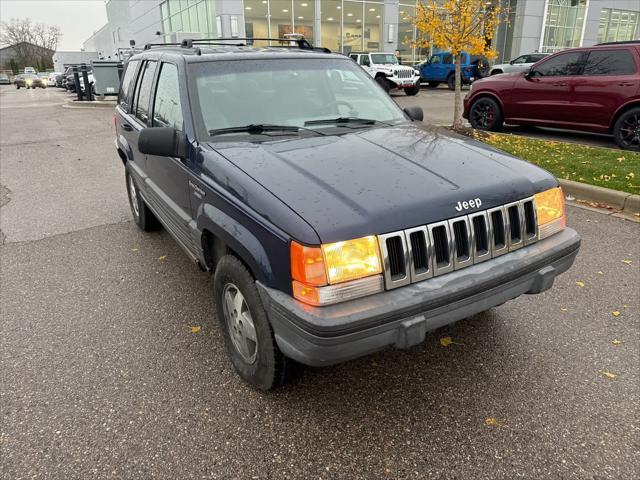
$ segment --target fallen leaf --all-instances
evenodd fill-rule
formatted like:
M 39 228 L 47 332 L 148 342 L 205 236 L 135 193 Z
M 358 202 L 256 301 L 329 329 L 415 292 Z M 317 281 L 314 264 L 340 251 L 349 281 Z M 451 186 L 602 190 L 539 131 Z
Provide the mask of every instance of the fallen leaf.
M 569 310 L 566 308 L 561 308 L 560 310 L 563 312 L 567 312 Z
M 598 271 L 597 274 L 599 275 L 603 275 L 603 272 L 602 271 Z
M 622 263 L 627 264 L 627 265 L 632 264 L 632 260 L 622 260 Z
M 163 255 L 159 257 L 158 260 L 161 261 L 161 262 L 166 260 L 167 259 L 167 255 Z
M 612 342 L 613 345 L 617 345 L 616 346 L 621 344 L 623 342 L 620 340 L 616 339 L 615 338 Z
M 576 281 L 576 285 L 581 288 L 584 288 L 585 284 L 584 282 L 580 281 Z
M 138 248 L 132 248 L 131 251 L 134 252 L 138 251 Z
M 613 379 L 617 377 L 617 374 L 612 373 L 607 371 L 604 371 L 603 374 L 605 376 L 608 378 Z
M 485 420 L 485 424 L 488 426 L 497 426 L 499 425 L 497 420 L 495 418 L 491 417 L 487 417 Z
M 440 339 L 440 344 L 445 347 L 449 346 L 454 343 L 451 337 L 444 337 Z
M 197 333 L 201 331 L 201 327 L 199 326 L 191 326 L 191 333 Z
M 612 314 L 614 317 L 618 317 L 620 315 L 620 311 L 613 311 Z

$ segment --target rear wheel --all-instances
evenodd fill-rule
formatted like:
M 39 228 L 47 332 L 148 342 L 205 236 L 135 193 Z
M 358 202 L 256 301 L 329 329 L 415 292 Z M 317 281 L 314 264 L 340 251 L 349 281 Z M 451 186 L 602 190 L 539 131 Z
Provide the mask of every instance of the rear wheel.
M 617 145 L 624 149 L 634 151 L 640 151 L 640 107 L 636 107 L 624 112 L 616 122 L 613 129 L 614 138 Z
M 376 76 L 376 82 L 383 88 L 385 92 L 389 92 L 391 88 L 391 84 L 390 83 L 386 78 L 382 76 L 378 76 L 377 78 Z
M 241 378 L 255 388 L 265 390 L 284 384 L 293 379 L 300 370 L 299 364 L 287 358 L 280 352 L 252 275 L 243 263 L 233 255 L 225 255 L 216 265 L 214 280 L 214 294 L 217 314 L 227 353 L 235 369 Z
M 415 96 L 420 90 L 420 85 L 419 83 L 411 87 L 409 87 L 404 89 L 407 96 Z
M 147 206 L 139 193 L 137 185 L 131 174 L 127 170 L 125 177 L 130 206 L 135 223 L 142 231 L 153 231 L 159 229 L 161 225 L 153 213 Z
M 490 65 L 488 60 L 484 57 L 481 57 L 477 60 L 476 65 L 476 77 L 479 78 L 483 78 L 489 76 L 490 72 Z
M 449 89 L 453 91 L 455 90 L 455 75 L 453 74 L 447 78 L 447 84 Z
M 429 88 L 437 88 L 439 86 L 440 82 L 430 81 L 431 82 L 427 82 L 428 89 Z
M 500 107 L 496 101 L 488 97 L 481 97 L 473 102 L 469 111 L 469 121 L 472 127 L 476 129 L 482 130 L 497 131 L 501 129 L 503 124 L 503 119 Z

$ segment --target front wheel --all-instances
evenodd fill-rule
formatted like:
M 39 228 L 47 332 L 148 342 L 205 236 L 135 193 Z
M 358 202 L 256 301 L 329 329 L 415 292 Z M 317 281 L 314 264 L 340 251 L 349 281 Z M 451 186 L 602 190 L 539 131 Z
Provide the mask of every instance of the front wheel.
M 253 277 L 245 265 L 233 255 L 226 255 L 217 263 L 214 278 L 214 295 L 217 314 L 227 353 L 236 371 L 243 380 L 255 388 L 265 391 L 290 381 L 298 371 L 298 364 L 282 355 L 277 345 Z
M 503 119 L 501 109 L 497 102 L 491 98 L 487 97 L 481 97 L 473 102 L 469 111 L 469 122 L 474 129 L 493 131 L 497 131 L 501 129 L 503 124 Z
M 153 231 L 160 228 L 160 223 L 148 207 L 142 198 L 139 192 L 138 187 L 132 175 L 127 170 L 125 177 L 127 190 L 130 206 L 135 223 L 142 231 Z
M 627 150 L 636 151 L 640 151 L 640 108 L 636 107 L 624 112 L 616 122 L 613 129 L 614 140 L 619 147 Z
M 404 89 L 407 96 L 415 96 L 420 90 L 420 85 L 419 83 L 411 87 L 409 87 Z
M 447 84 L 449 89 L 453 91 L 455 90 L 455 75 L 450 75 L 447 79 Z
M 376 78 L 376 82 L 383 88 L 385 92 L 389 92 L 391 88 L 390 82 L 384 77 L 380 76 Z

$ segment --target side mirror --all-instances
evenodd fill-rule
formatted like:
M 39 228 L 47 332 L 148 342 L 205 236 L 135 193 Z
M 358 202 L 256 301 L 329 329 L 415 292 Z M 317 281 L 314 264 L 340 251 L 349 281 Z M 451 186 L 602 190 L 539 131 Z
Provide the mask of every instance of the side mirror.
M 149 155 L 168 157 L 174 157 L 182 159 L 186 158 L 186 135 L 182 132 L 170 127 L 149 127 L 141 130 L 138 140 L 138 148 L 141 153 Z
M 414 121 L 422 121 L 424 117 L 423 111 L 421 107 L 417 106 L 411 106 L 410 107 L 406 107 L 403 111 Z

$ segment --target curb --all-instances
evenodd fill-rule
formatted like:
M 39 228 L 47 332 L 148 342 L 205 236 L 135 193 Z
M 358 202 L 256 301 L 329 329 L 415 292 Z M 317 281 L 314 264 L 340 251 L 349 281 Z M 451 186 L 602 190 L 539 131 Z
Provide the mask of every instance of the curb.
M 619 212 L 633 217 L 640 213 L 640 195 L 628 193 L 606 188 L 563 179 L 558 180 L 565 194 L 568 194 L 578 199 L 606 204 L 612 207 Z

